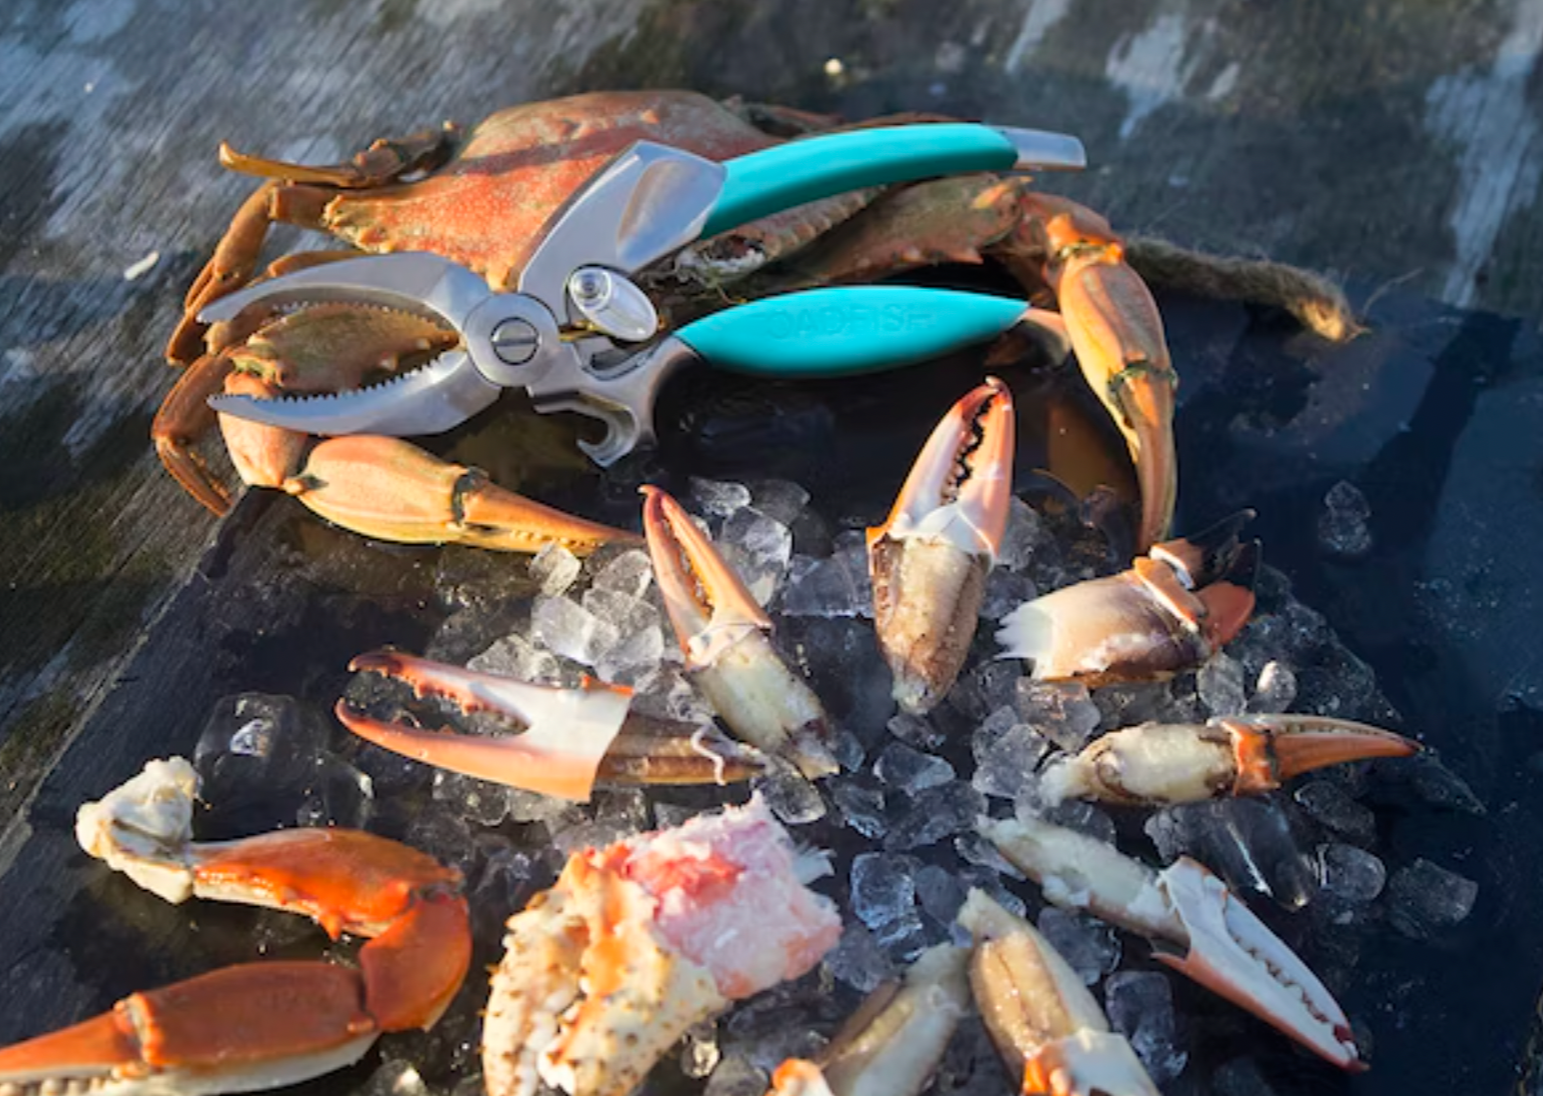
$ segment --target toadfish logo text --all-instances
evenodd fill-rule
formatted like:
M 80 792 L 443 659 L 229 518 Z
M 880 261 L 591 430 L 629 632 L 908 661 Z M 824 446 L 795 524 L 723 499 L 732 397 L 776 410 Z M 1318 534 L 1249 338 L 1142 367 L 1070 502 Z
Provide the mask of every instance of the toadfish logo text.
M 767 336 L 777 340 L 923 331 L 933 325 L 935 317 L 930 309 L 891 304 L 879 307 L 856 305 L 828 305 L 799 308 L 790 307 L 773 310 L 767 318 Z

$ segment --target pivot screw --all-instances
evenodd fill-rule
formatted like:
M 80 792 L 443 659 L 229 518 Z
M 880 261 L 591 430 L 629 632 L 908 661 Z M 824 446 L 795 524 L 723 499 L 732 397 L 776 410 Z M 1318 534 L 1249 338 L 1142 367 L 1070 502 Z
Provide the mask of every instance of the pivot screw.
M 499 323 L 490 336 L 490 342 L 499 359 L 508 365 L 519 365 L 528 362 L 536 353 L 540 344 L 540 337 L 535 327 L 525 319 L 511 318 Z

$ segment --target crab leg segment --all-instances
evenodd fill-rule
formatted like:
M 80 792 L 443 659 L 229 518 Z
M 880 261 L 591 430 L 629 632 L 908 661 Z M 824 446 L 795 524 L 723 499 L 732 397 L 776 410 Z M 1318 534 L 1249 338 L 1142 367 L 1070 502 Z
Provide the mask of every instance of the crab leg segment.
M 1023 1068 L 1022 1093 L 1061 1096 L 1158 1096 L 1158 1091 L 1125 1039 L 1111 1032 L 1106 1018 L 1080 977 L 1031 925 L 1008 911 L 979 889 L 972 889 L 957 919 L 976 941 L 969 972 L 975 999 L 989 1033 L 1010 1069 Z
M 490 712 L 512 724 L 521 733 L 492 736 L 461 734 L 448 727 L 439 732 L 371 717 L 340 699 L 334 712 L 348 730 L 380 747 L 446 770 L 562 798 L 587 802 L 596 779 L 620 783 L 707 783 L 746 779 L 761 768 L 745 750 L 703 728 L 629 713 L 632 689 L 586 678 L 577 689 L 532 684 L 453 666 L 387 649 L 360 655 L 350 662 L 349 670 L 375 672 L 411 685 L 417 697 L 438 696 L 454 702 L 464 714 Z
M 1168 534 L 1177 494 L 1177 459 L 1172 427 L 1177 379 L 1166 344 L 1160 312 L 1146 284 L 1125 261 L 1123 243 L 1102 217 L 1067 199 L 1037 193 L 1025 196 L 1025 207 L 1045 243 L 1044 277 L 1055 293 L 1082 372 L 1126 439 L 1143 497 L 1139 546 L 1155 543 Z
M 1083 680 L 1091 685 L 1160 679 L 1200 663 L 1234 637 L 1252 614 L 1259 553 L 1257 541 L 1241 546 L 1236 532 L 1252 514 L 1246 511 L 1193 538 L 1159 544 L 1120 574 L 1077 583 L 1025 603 L 1005 616 L 995 638 L 1004 648 L 1000 656 L 1031 659 L 1035 680 Z
M 634 541 L 636 535 L 573 517 L 496 486 L 480 470 L 449 464 L 400 439 L 360 435 L 328 439 L 312 450 L 302 471 L 282 482 L 282 488 L 325 519 L 366 536 L 402 543 L 458 543 L 503 551 L 534 552 L 553 541 L 578 554 L 587 554 L 605 543 Z
M 886 523 L 867 531 L 878 641 L 893 674 L 895 699 L 910 713 L 926 713 L 941 700 L 955 681 L 974 635 L 986 579 L 1005 533 L 1011 495 L 1015 420 L 1011 393 L 999 379 L 990 378 L 955 404 L 932 433 L 907 478 Z
M 833 774 L 838 768 L 828 744 L 831 729 L 822 705 L 808 685 L 788 668 L 769 641 L 772 626 L 769 618 L 684 509 L 671 496 L 654 486 L 644 486 L 643 526 L 664 604 L 694 680 L 723 720 L 736 734 L 763 751 L 785 757 L 810 779 Z
M 1117 852 L 1112 846 L 1075 831 L 1035 820 L 982 820 L 980 831 L 995 843 L 1007 859 L 1037 881 L 1049 901 L 1064 908 L 1088 910 L 1103 919 L 1153 940 L 1156 958 L 1244 1008 L 1329 1061 L 1350 1071 L 1364 1070 L 1347 1017 L 1314 973 L 1204 866 L 1186 856 L 1159 873 Z
M 925 950 L 907 972 L 903 983 L 890 983 L 877 988 L 835 1036 L 816 1061 L 789 1059 L 776 1070 L 769 1096 L 915 1096 L 927 1087 L 959 1021 L 969 1009 L 969 994 L 965 971 L 969 951 L 944 943 Z
M 745 808 L 693 819 L 681 827 L 628 839 L 604 849 L 587 849 L 572 855 L 556 884 L 508 921 L 505 956 L 493 976 L 484 1029 L 483 1062 L 489 1096 L 531 1096 L 543 1081 L 576 1096 L 626 1096 L 688 1027 L 727 1008 L 729 1003 L 808 972 L 840 936 L 840 920 L 830 903 L 803 886 L 824 868 L 795 856 L 790 839 L 758 799 Z
M 357 831 L 301 829 L 219 844 L 194 844 L 189 826 L 198 779 L 186 760 L 148 762 L 144 772 L 97 803 L 81 808 L 76 835 L 85 850 L 173 904 L 195 895 L 309 914 L 335 937 L 343 932 L 374 938 L 361 949 L 357 972 L 318 961 L 244 964 L 123 999 L 108 1014 L 0 1051 L 0 1091 L 23 1093 L 58 1091 L 75 1084 L 115 1096 L 238 1092 L 293 1083 L 351 1063 L 361 1057 L 380 1032 L 432 1027 L 457 991 L 470 964 L 471 936 L 458 872 L 395 842 Z
M 1390 732 L 1345 720 L 1299 714 L 1217 717 L 1202 725 L 1148 723 L 1103 735 L 1077 754 L 1053 765 L 1044 774 L 1043 791 L 1051 801 L 1078 796 L 1131 805 L 1159 805 L 1195 801 L 1218 796 L 1260 794 L 1276 789 L 1296 775 L 1334 764 L 1377 757 L 1406 757 L 1420 750 L 1419 744 Z

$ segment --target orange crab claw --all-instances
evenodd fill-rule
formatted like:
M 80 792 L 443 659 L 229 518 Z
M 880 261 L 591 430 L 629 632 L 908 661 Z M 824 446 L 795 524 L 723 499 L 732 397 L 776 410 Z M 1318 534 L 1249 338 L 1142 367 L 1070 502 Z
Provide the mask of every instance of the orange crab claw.
M 771 620 L 680 504 L 660 488 L 644 485 L 643 527 L 664 604 L 695 682 L 730 729 L 757 748 L 786 758 L 811 780 L 839 770 L 829 747 L 832 726 L 818 699 L 806 683 L 786 666 L 769 641 Z
M 1217 796 L 1259 794 L 1273 790 L 1296 775 L 1329 765 L 1372 758 L 1409 756 L 1421 749 L 1417 743 L 1379 728 L 1332 718 L 1296 715 L 1256 715 L 1214 718 L 1205 724 L 1144 724 L 1104 734 L 1076 755 L 1058 761 L 1045 770 L 1042 788 L 1049 801 L 1080 796 L 1129 805 L 1158 805 L 1196 801 Z
M 993 376 L 957 402 L 934 429 L 907 478 L 886 522 L 867 531 L 878 641 L 894 677 L 894 698 L 908 711 L 921 715 L 941 701 L 957 677 L 975 632 L 986 580 L 1005 533 L 1009 509 L 1015 436 L 1014 406 L 1007 386 Z
M 1021 657 L 1033 661 L 1032 676 L 1038 680 L 1082 680 L 1091 685 L 1161 679 L 1202 662 L 1237 634 L 1252 614 L 1260 553 L 1258 542 L 1239 545 L 1236 529 L 1247 519 L 1240 514 L 1188 541 L 1165 542 L 1120 574 L 1077 583 L 1025 603 L 1004 617 L 996 638 L 1004 648 L 1000 657 Z
M 471 931 L 459 873 L 414 850 L 371 834 L 347 830 L 291 830 L 219 844 L 193 843 L 189 824 L 198 780 L 186 760 L 148 762 L 144 772 L 97 803 L 81 808 L 76 835 L 85 850 L 170 902 L 196 897 L 241 902 L 312 915 L 333 937 L 344 931 L 373 938 L 361 948 L 357 971 L 321 962 L 277 962 L 236 966 L 126 998 L 105 1015 L 0 1051 L 0 1091 L 85 1091 L 144 1096 L 238 1092 L 290 1084 L 348 1065 L 361 1057 L 380 1032 L 432 1027 L 463 982 L 471 957 Z
M 630 713 L 631 689 L 586 678 L 576 690 L 539 685 L 456 667 L 388 649 L 362 654 L 351 661 L 349 670 L 374 672 L 410 684 L 418 697 L 433 695 L 455 702 L 463 713 L 489 712 L 517 726 L 518 734 L 473 737 L 447 728 L 438 732 L 375 719 L 340 700 L 334 710 L 339 721 L 353 733 L 381 747 L 443 769 L 561 798 L 587 801 L 597 780 L 619 783 L 690 784 L 744 780 L 761 770 L 756 756 L 702 727 Z
M 534 552 L 554 541 L 581 555 L 608 543 L 637 541 L 637 535 L 574 517 L 496 486 L 480 470 L 449 464 L 400 439 L 374 436 L 348 436 L 325 440 L 312 451 L 303 470 L 283 483 L 282 488 L 327 520 L 366 536 L 403 543 L 458 543 L 505 551 Z

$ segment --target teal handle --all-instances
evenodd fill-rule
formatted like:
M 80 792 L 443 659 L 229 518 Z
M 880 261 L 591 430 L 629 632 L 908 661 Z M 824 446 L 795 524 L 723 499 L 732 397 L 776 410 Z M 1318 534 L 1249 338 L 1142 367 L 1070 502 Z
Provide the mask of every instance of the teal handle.
M 943 123 L 887 127 L 837 133 L 794 141 L 726 161 L 727 172 L 721 192 L 701 233 L 705 238 L 797 205 L 867 187 L 975 171 L 1003 171 L 1015 167 L 1020 151 L 1004 134 L 988 126 L 966 123 Z
M 858 286 L 810 290 L 764 299 L 702 318 L 675 332 L 675 336 L 713 366 L 737 372 L 781 378 L 842 376 L 887 370 L 918 363 L 998 335 L 1023 318 L 1028 306 L 1021 300 L 958 291 L 905 286 Z

